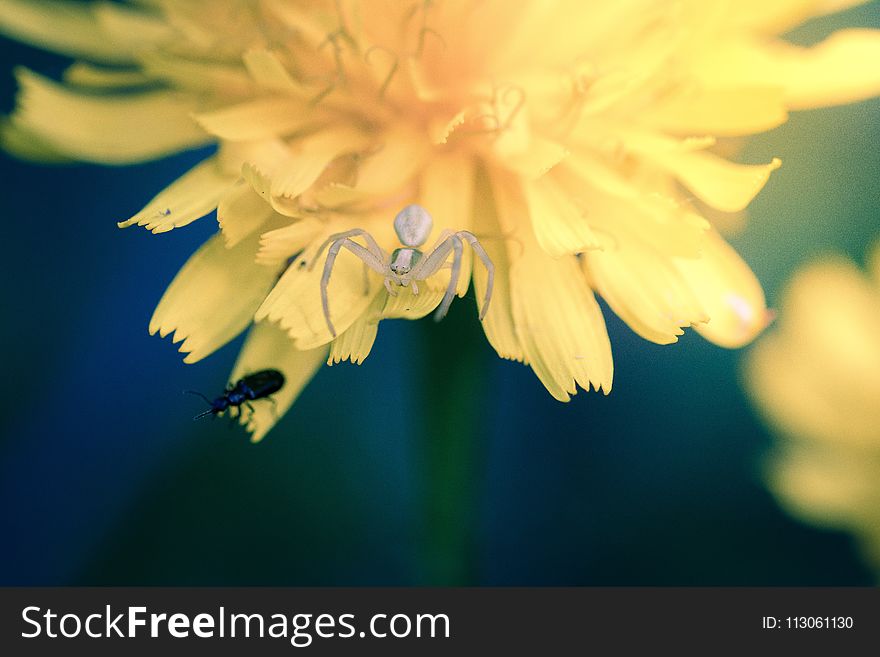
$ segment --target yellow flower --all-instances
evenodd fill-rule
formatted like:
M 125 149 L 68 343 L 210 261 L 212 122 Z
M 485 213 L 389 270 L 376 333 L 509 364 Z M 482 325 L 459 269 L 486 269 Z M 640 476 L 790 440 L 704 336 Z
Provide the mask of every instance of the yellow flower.
M 880 243 L 876 245 L 869 266 L 869 276 L 865 276 L 854 264 L 842 259 L 830 259 L 810 265 L 795 276 L 785 294 L 777 330 L 763 338 L 753 349 L 748 362 L 747 379 L 751 395 L 766 417 L 787 439 L 776 447 L 769 471 L 770 485 L 782 503 L 795 515 L 817 524 L 848 530 L 860 538 L 869 558 L 880 570 Z
M 880 34 L 866 30 L 841 31 L 812 48 L 796 47 L 776 37 L 810 17 L 858 3 L 845 0 L 723 1 L 444 1 L 142 0 L 125 5 L 4 0 L 0 8 L 0 30 L 77 58 L 61 84 L 19 69 L 20 99 L 3 135 L 8 149 L 35 158 L 67 157 L 112 164 L 142 161 L 214 142 L 218 151 L 161 193 L 121 226 L 141 225 L 155 232 L 170 231 L 217 210 L 220 232 L 189 260 L 160 302 L 149 328 L 163 336 L 173 333 L 189 363 L 207 356 L 256 320 L 231 377 L 270 366 L 282 370 L 288 381 L 277 397 L 280 416 L 324 360 L 361 362 L 369 353 L 381 318 L 421 318 L 438 305 L 450 273 L 442 269 L 419 291 L 390 298 L 375 275 L 365 295 L 360 261 L 344 251 L 329 286 L 330 313 L 339 338 L 333 339 L 323 318 L 319 288 L 321 269 L 306 267 L 327 235 L 353 228 L 367 229 L 387 251 L 397 246 L 391 219 L 406 203 L 420 203 L 433 215 L 435 232 L 468 229 L 480 237 L 497 269 L 494 295 L 484 323 L 485 334 L 500 356 L 529 364 L 553 397 L 566 401 L 579 387 L 611 390 L 613 359 L 596 292 L 641 336 L 658 343 L 673 343 L 689 325 L 720 346 L 737 347 L 751 340 L 769 321 L 760 284 L 708 219 L 744 210 L 780 163 L 733 164 L 712 151 L 716 139 L 762 132 L 785 122 L 788 111 L 852 101 L 880 93 L 880 68 L 863 64 L 880 59 Z M 472 276 L 479 305 L 486 288 L 486 272 L 468 257 L 457 293 L 464 296 Z M 277 420 L 269 404 L 246 418 L 255 441 Z

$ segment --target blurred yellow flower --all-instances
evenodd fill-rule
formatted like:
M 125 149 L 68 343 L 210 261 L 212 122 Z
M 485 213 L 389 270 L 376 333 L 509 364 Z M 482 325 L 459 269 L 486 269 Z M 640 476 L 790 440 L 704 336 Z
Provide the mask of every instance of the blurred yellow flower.
M 497 270 L 494 296 L 484 323 L 485 334 L 500 356 L 529 364 L 554 398 L 566 401 L 579 387 L 610 390 L 613 368 L 609 341 L 595 292 L 636 332 L 654 343 L 673 343 L 689 325 L 720 346 L 737 347 L 751 340 L 769 321 L 761 287 L 748 267 L 719 235 L 708 218 L 743 211 L 780 163 L 733 164 L 712 151 L 716 139 L 763 132 L 785 122 L 788 111 L 853 101 L 880 93 L 880 68 L 863 64 L 880 59 L 880 33 L 868 30 L 842 30 L 811 49 L 790 45 L 776 36 L 809 18 L 858 3 L 846 0 L 520 1 L 138 0 L 128 4 L 6 0 L 0 5 L 0 27 L 5 33 L 78 58 L 60 84 L 19 69 L 20 101 L 3 134 L 7 149 L 35 159 L 71 158 L 110 164 L 137 162 L 214 142 L 219 150 L 158 195 L 122 226 L 137 224 L 159 233 L 186 225 L 216 209 L 220 232 L 190 259 L 161 300 L 149 329 L 180 342 L 187 362 L 199 361 L 256 321 L 230 378 L 271 366 L 283 371 L 288 382 L 277 397 L 280 416 L 324 360 L 361 362 L 370 352 L 380 318 L 421 318 L 438 305 L 450 273 L 441 270 L 416 296 L 408 291 L 390 298 L 375 276 L 365 295 L 360 262 L 347 251 L 340 255 L 330 287 L 330 314 L 340 336 L 333 340 L 321 311 L 320 268 L 305 267 L 327 235 L 353 228 L 367 229 L 387 251 L 398 245 L 390 221 L 406 203 L 420 203 L 434 216 L 434 230 L 471 230 L 483 242 Z M 468 253 L 458 295 L 465 295 L 471 277 L 481 300 L 487 276 Z M 245 420 L 257 441 L 277 419 L 266 404 Z
M 795 276 L 784 296 L 777 329 L 760 340 L 750 354 L 746 371 L 749 390 L 764 416 L 787 438 L 776 447 L 769 466 L 770 485 L 785 507 L 795 515 L 816 524 L 850 531 L 860 539 L 867 555 L 880 571 L 880 242 L 869 263 L 869 276 L 865 276 L 854 264 L 842 259 L 830 259 L 810 265 Z

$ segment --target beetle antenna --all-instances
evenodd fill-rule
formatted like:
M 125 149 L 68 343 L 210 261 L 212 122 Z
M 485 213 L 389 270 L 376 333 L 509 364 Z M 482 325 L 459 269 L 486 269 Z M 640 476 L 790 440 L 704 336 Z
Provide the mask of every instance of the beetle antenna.
M 212 402 L 203 394 L 197 391 L 187 390 L 182 392 L 185 394 L 190 394 L 195 395 L 200 397 L 209 405 L 209 409 L 193 417 L 194 422 L 195 421 L 207 416 L 215 413 L 214 407 Z
M 184 393 L 182 394 L 190 394 L 195 395 L 201 397 L 204 401 L 210 405 L 212 404 L 211 400 L 210 400 L 203 394 L 197 391 L 190 390 L 186 390 L 182 392 Z

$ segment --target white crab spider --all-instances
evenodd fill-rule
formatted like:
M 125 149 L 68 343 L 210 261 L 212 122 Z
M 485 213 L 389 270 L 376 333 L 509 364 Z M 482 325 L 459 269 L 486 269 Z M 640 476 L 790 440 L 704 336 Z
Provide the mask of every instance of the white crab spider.
M 330 317 L 327 289 L 335 260 L 341 248 L 345 247 L 364 262 L 366 275 L 367 266 L 384 277 L 384 284 L 389 294 L 396 296 L 393 285 L 412 288 L 413 294 L 419 294 L 417 282 L 425 280 L 445 266 L 449 253 L 453 252 L 449 285 L 435 315 L 437 322 L 445 316 L 455 294 L 460 273 L 463 248 L 463 242 L 467 242 L 481 260 L 488 274 L 485 296 L 479 316 L 480 321 L 485 317 L 492 294 L 494 278 L 494 266 L 483 247 L 472 233 L 463 230 L 459 231 L 444 230 L 431 252 L 425 256 L 418 248 L 426 242 L 432 229 L 433 221 L 429 213 L 420 205 L 414 204 L 406 207 L 398 213 L 394 220 L 394 228 L 402 247 L 395 249 L 389 257 L 368 232 L 362 229 L 354 229 L 330 235 L 317 251 L 309 267 L 313 269 L 325 248 L 330 245 L 320 284 L 323 310 L 327 325 L 333 338 L 337 335 Z M 366 247 L 354 241 L 353 237 L 362 237 L 366 243 Z

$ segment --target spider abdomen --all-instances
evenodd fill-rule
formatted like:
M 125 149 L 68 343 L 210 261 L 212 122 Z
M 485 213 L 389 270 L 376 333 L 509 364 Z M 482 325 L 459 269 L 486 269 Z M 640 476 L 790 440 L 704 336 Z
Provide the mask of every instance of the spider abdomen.
M 407 247 L 419 247 L 427 241 L 432 229 L 433 221 L 429 213 L 421 205 L 413 204 L 402 209 L 396 216 L 394 220 L 394 229 L 401 243 Z

